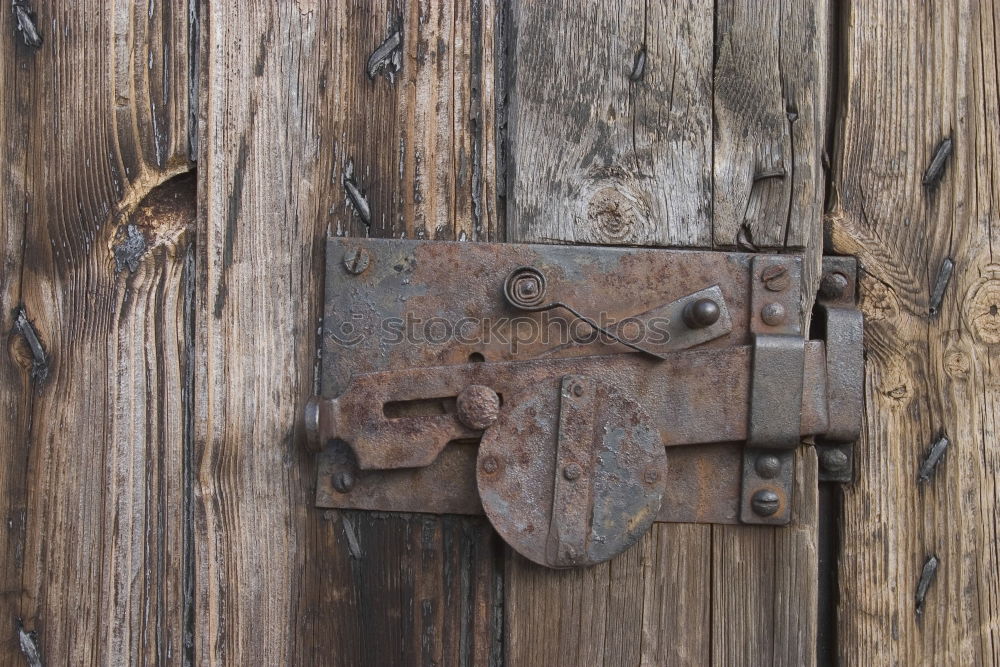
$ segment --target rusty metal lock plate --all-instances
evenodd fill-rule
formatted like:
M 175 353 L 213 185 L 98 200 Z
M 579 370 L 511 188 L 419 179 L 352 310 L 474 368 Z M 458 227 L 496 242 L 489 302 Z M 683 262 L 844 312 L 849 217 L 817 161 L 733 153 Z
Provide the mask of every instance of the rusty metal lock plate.
M 581 374 L 547 379 L 509 398 L 499 421 L 486 430 L 480 443 L 477 465 L 478 489 L 485 513 L 502 538 L 525 558 L 550 567 L 566 567 L 595 564 L 609 559 L 631 546 L 654 522 L 666 488 L 666 456 L 657 427 L 648 413 L 635 401 L 618 388 Z
M 857 418 L 843 413 L 860 401 L 860 316 L 853 312 L 852 262 L 840 257 L 831 266 L 846 278 L 841 300 L 823 305 L 846 309 L 827 319 L 832 356 L 823 341 L 803 339 L 798 305 L 802 302 L 802 256 L 671 250 L 330 238 L 327 248 L 327 279 L 323 326 L 321 392 L 306 408 L 306 431 L 318 457 L 316 504 L 322 507 L 487 515 L 503 537 L 529 559 L 555 568 L 597 563 L 625 549 L 654 521 L 781 524 L 789 522 L 795 466 L 792 447 L 826 433 L 838 449 L 857 431 Z

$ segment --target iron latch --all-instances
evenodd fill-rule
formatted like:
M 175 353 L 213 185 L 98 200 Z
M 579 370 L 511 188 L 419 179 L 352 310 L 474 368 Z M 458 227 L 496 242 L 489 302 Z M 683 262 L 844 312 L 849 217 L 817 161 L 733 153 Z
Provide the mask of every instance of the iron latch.
M 850 479 L 850 444 L 860 432 L 862 377 L 862 321 L 855 304 L 856 267 L 853 258 L 826 258 L 815 323 L 826 335 L 809 341 L 801 329 L 802 256 L 702 251 L 335 238 L 328 241 L 320 396 L 308 402 L 305 426 L 319 457 L 316 503 L 321 507 L 486 515 L 502 537 L 523 556 L 549 567 L 587 565 L 607 560 L 630 546 L 656 521 L 779 524 L 790 522 L 796 448 L 804 443 L 818 446 L 827 479 Z

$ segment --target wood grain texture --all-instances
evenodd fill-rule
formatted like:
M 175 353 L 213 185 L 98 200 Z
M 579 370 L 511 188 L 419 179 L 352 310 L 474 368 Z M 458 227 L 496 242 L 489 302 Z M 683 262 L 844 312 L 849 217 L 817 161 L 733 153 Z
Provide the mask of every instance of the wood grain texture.
M 828 3 L 791 0 L 764 3 L 726 0 L 717 3 L 715 88 L 714 195 L 715 226 L 713 238 L 716 246 L 735 246 L 741 230 L 759 248 L 819 248 L 821 227 L 814 222 L 822 217 L 825 179 L 823 155 L 827 126 L 827 70 L 829 66 Z
M 511 159 L 508 165 L 509 239 L 526 242 L 578 242 L 598 244 L 711 246 L 712 62 L 713 4 L 702 0 L 675 3 L 611 2 L 578 3 L 567 0 L 553 3 L 512 2 L 508 132 Z M 630 78 L 639 52 L 645 53 L 641 76 Z
M 493 80 L 492 3 L 300 3 L 230 4 L 203 11 L 199 241 L 198 246 L 196 451 L 197 661 L 236 664 L 496 664 L 501 660 L 499 598 L 501 591 L 495 536 L 484 519 L 328 512 L 314 508 L 315 459 L 305 446 L 299 417 L 306 398 L 318 389 L 316 352 L 323 279 L 323 242 L 327 234 L 485 239 L 496 234 Z
M 523 2 L 512 5 L 507 229 L 509 240 L 695 246 L 734 246 L 738 230 L 745 224 L 760 247 L 808 246 L 806 293 L 812 293 L 820 257 L 823 176 L 821 153 L 826 130 L 827 5 L 771 4 L 764 11 L 748 2 L 643 4 L 622 7 L 614 3 L 539 5 Z M 796 526 L 781 529 L 722 526 L 657 525 L 636 547 L 611 563 L 580 572 L 544 573 L 513 555 L 507 563 L 506 651 L 511 664 L 807 664 L 815 660 L 816 606 L 816 456 L 808 450 L 797 460 Z M 646 60 L 642 77 L 634 75 L 635 53 L 642 51 Z M 780 165 L 786 173 L 760 176 Z M 711 45 L 718 30 L 714 68 Z M 812 303 L 803 301 L 804 317 Z
M 997 361 L 1000 290 L 995 244 L 1000 173 L 998 166 L 998 14 L 996 4 L 964 2 L 896 3 L 853 3 L 844 7 L 843 85 L 834 159 L 835 185 L 839 200 L 829 217 L 829 233 L 836 250 L 860 256 L 867 349 L 865 428 L 855 454 L 858 482 L 844 492 L 839 607 L 840 659 L 847 664 L 997 664 L 1000 660 L 998 526 Z M 944 432 L 952 443 L 925 483 L 918 483 L 918 470 L 933 442 Z M 930 296 L 944 258 L 952 258 L 955 269 L 935 314 Z M 915 597 L 924 562 L 933 554 L 940 560 L 918 616 Z M 954 146 L 935 178 L 926 178 L 938 147 L 948 137 Z
M 184 424 L 187 257 L 194 217 L 193 178 L 175 176 L 188 170 L 188 16 L 165 5 L 91 3 L 37 5 L 33 22 L 42 42 L 30 47 L 13 27 L 16 16 L 8 13 L 0 63 L 2 72 L 3 218 L 2 315 L 9 353 L 0 364 L 0 399 L 5 411 L 0 430 L 0 500 L 4 529 L 0 535 L 0 610 L 4 629 L 0 662 L 19 665 L 38 657 L 47 664 L 104 664 L 180 663 L 185 653 L 184 538 Z

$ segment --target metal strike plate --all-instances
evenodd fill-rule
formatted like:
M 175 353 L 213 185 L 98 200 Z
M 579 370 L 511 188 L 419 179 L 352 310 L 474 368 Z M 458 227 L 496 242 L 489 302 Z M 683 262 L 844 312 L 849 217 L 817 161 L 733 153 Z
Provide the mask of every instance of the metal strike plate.
M 306 409 L 306 428 L 318 456 L 317 505 L 325 507 L 486 515 L 506 541 L 526 557 L 550 567 L 586 565 L 610 558 L 636 540 L 652 521 L 786 523 L 790 517 L 794 449 L 804 438 L 851 435 L 852 422 L 835 413 L 828 392 L 837 391 L 846 406 L 860 390 L 846 371 L 831 380 L 825 342 L 803 339 L 799 314 L 802 260 L 799 256 L 693 251 L 336 238 L 328 240 L 321 393 Z M 857 342 L 852 332 L 840 346 L 848 367 Z M 842 327 L 833 316 L 834 338 Z
M 816 319 L 822 328 L 827 350 L 828 384 L 827 390 L 829 407 L 830 423 L 826 433 L 816 441 L 820 481 L 851 482 L 853 478 L 853 442 L 861 431 L 863 403 L 863 321 L 861 313 L 856 307 L 857 293 L 857 263 L 853 257 L 831 257 L 823 258 L 823 271 L 817 299 Z

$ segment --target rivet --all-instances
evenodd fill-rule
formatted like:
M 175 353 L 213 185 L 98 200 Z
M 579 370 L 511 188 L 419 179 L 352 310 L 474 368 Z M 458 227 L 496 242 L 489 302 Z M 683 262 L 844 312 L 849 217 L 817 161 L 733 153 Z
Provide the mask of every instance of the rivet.
M 351 491 L 354 485 L 354 476 L 348 470 L 342 470 L 334 473 L 332 479 L 332 483 L 335 490 L 340 493 L 347 493 Z
M 499 464 L 494 456 L 488 455 L 483 459 L 482 464 L 482 469 L 484 473 L 489 474 L 494 474 L 498 469 Z
M 647 469 L 644 473 L 643 480 L 648 484 L 654 484 L 658 482 L 660 478 L 660 474 L 658 470 L 652 469 Z
M 368 267 L 370 263 L 370 254 L 366 249 L 358 247 L 348 249 L 345 254 L 344 261 L 344 265 L 347 271 L 354 275 L 358 275 L 364 272 Z
M 767 489 L 763 489 L 756 492 L 751 499 L 751 505 L 754 512 L 758 515 L 764 517 L 771 516 L 777 512 L 779 505 L 779 499 L 776 493 Z
M 784 306 L 779 303 L 768 303 L 761 309 L 761 318 L 766 325 L 773 326 L 778 326 L 784 323 L 786 318 L 786 314 Z
M 763 478 L 768 479 L 774 478 L 781 471 L 781 463 L 777 456 L 769 454 L 764 454 L 757 458 L 755 464 L 755 469 L 758 475 Z
M 849 462 L 847 454 L 839 448 L 831 447 L 820 452 L 819 459 L 820 466 L 826 471 L 836 473 L 842 472 L 847 469 Z
M 572 392 L 574 396 L 579 397 L 583 396 L 585 392 L 583 385 L 577 382 L 572 388 Z
M 761 274 L 761 279 L 766 289 L 775 292 L 780 292 L 786 290 L 789 284 L 788 272 L 786 267 L 782 265 L 772 265 L 765 268 Z
M 577 480 L 582 475 L 582 469 L 577 463 L 571 463 L 563 468 L 563 475 L 566 480 L 571 481 Z
M 839 299 L 843 297 L 849 284 L 847 277 L 839 272 L 831 272 L 823 275 L 821 280 L 819 292 L 821 297 L 828 299 Z
M 713 299 L 704 298 L 688 303 L 683 310 L 682 316 L 683 320 L 688 327 L 692 329 L 704 328 L 716 323 L 720 316 L 720 309 L 717 303 Z

